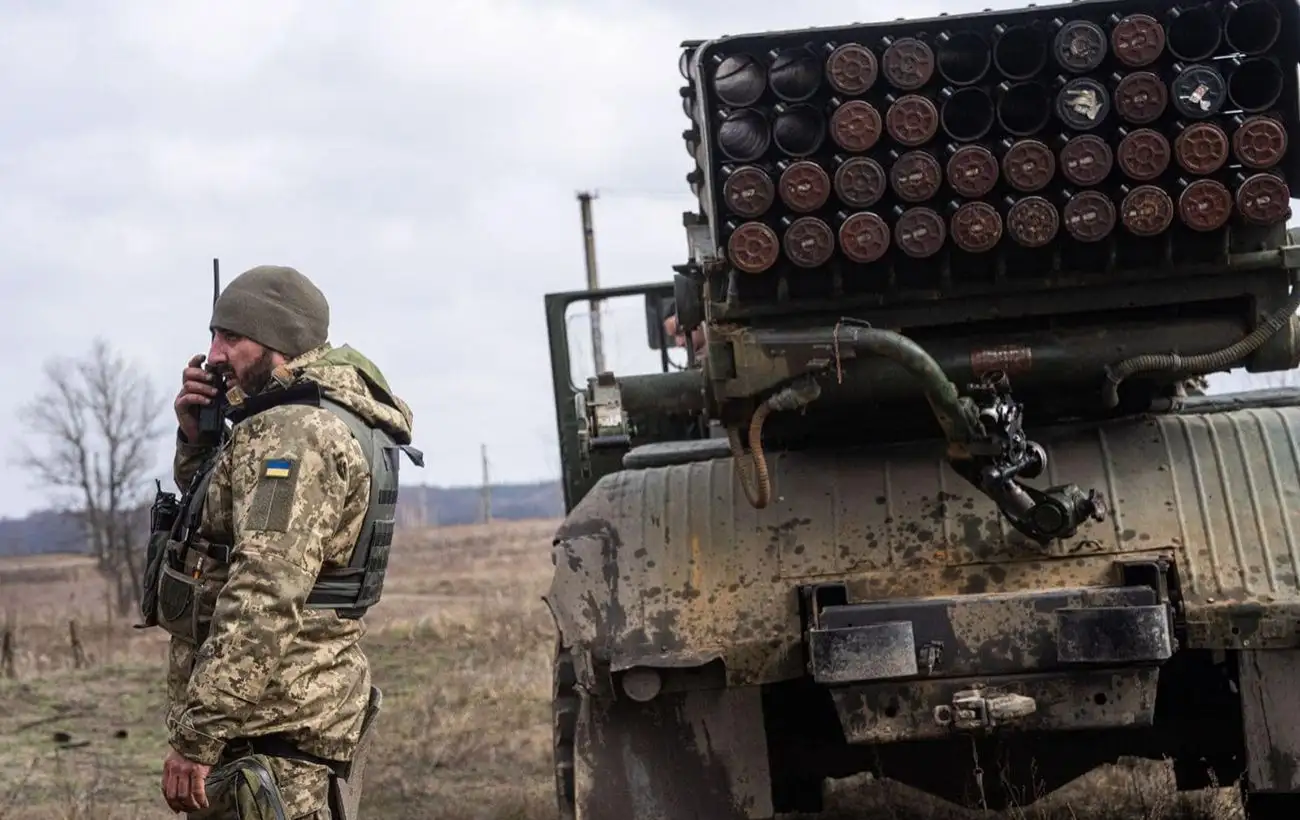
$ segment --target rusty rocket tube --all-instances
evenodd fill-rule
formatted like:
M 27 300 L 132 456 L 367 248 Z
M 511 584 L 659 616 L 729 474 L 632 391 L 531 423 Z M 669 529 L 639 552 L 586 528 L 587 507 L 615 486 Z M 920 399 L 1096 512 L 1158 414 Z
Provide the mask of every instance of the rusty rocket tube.
M 1110 235 L 1116 226 L 1117 216 L 1115 204 L 1107 195 L 1095 190 L 1086 190 L 1076 193 L 1067 189 L 1060 192 L 1060 197 L 1065 204 L 1062 209 L 1062 225 L 1070 236 L 1078 242 L 1089 243 L 1100 241 Z
M 775 199 L 775 186 L 769 174 L 761 168 L 754 166 L 743 166 L 738 168 L 728 165 L 720 169 L 724 177 L 723 188 L 723 199 L 728 209 L 739 216 L 751 219 L 762 215 L 771 207 Z
M 869 264 L 881 259 L 889 249 L 891 240 L 889 225 L 878 215 L 869 211 L 861 211 L 854 213 L 841 212 L 837 214 L 839 245 L 845 257 L 854 263 Z
M 1208 175 L 1220 170 L 1228 160 L 1231 152 L 1228 136 L 1220 126 L 1212 122 L 1196 122 L 1189 125 L 1179 122 L 1174 125 L 1177 132 L 1173 145 L 1173 150 L 1177 163 L 1183 170 L 1196 175 Z
M 1264 115 L 1245 117 L 1238 115 L 1231 120 L 1234 130 L 1232 136 L 1232 151 L 1237 160 L 1248 169 L 1257 170 L 1264 170 L 1274 167 L 1280 162 L 1288 147 L 1289 139 L 1286 129 L 1278 119 Z
M 836 167 L 832 181 L 835 194 L 845 205 L 855 208 L 868 208 L 877 203 L 886 191 L 888 183 L 886 172 L 879 162 L 869 157 L 850 157 L 836 156 L 833 160 Z
M 1013 141 L 1007 138 L 999 145 L 1004 151 L 1002 162 L 1002 175 L 1015 190 L 1024 193 L 1032 193 L 1042 190 L 1050 183 L 1056 172 L 1056 156 L 1047 144 L 1037 139 L 1024 139 Z
M 1121 185 L 1121 192 L 1125 195 L 1119 207 L 1121 224 L 1136 236 L 1147 238 L 1157 236 L 1166 231 L 1173 223 L 1175 207 L 1172 198 L 1160 186 L 1145 184 L 1130 188 Z
M 994 248 L 1002 237 L 1004 228 L 1002 216 L 991 204 L 982 201 L 964 202 L 954 201 L 947 206 L 950 216 L 951 234 L 955 245 L 965 252 L 975 254 L 988 252 Z
M 1236 174 L 1232 181 L 1235 192 L 1234 199 L 1237 210 L 1246 221 L 1255 225 L 1268 226 L 1286 222 L 1291 215 L 1289 186 L 1281 175 L 1266 171 L 1252 174 Z
M 741 272 L 752 274 L 763 273 L 772 267 L 778 259 L 780 251 L 780 241 L 775 231 L 766 224 L 755 220 L 742 223 L 728 222 L 725 227 L 731 231 L 727 244 L 727 253 L 729 261 Z
M 1138 125 L 1145 125 L 1156 121 L 1166 110 L 1168 103 L 1168 90 L 1166 85 L 1154 71 L 1137 71 L 1124 75 L 1117 72 L 1110 77 L 1114 85 L 1114 106 L 1120 117 L 1127 122 Z
M 937 159 L 927 151 L 919 150 L 912 150 L 900 155 L 895 151 L 891 151 L 889 157 L 892 162 L 889 173 L 890 186 L 899 199 L 908 203 L 921 203 L 933 197 L 940 189 L 943 179 L 943 170 Z
M 839 46 L 827 46 L 830 50 L 825 62 L 825 70 L 828 83 L 837 93 L 854 96 L 865 93 L 873 87 L 879 75 L 879 64 L 874 52 L 865 46 L 857 43 L 847 43 Z
M 951 144 L 947 148 L 948 158 L 946 173 L 949 184 L 961 196 L 974 199 L 984 196 L 993 190 L 1000 178 L 998 160 L 988 148 L 976 145 L 958 146 Z
M 883 120 L 878 110 L 870 103 L 863 100 L 854 100 L 844 101 L 833 97 L 829 102 L 831 113 L 829 120 L 829 131 L 832 141 L 841 148 L 852 153 L 862 153 L 868 151 L 878 143 L 883 131 Z
M 786 217 L 780 221 L 785 232 L 782 241 L 782 249 L 789 260 L 798 267 L 807 269 L 819 267 L 827 263 L 834 254 L 836 245 L 834 232 L 823 220 L 810 216 L 804 216 L 793 219 Z
M 1122 128 L 1117 131 L 1121 138 L 1116 153 L 1116 161 L 1122 172 L 1131 179 L 1144 182 L 1155 179 L 1165 172 L 1171 162 L 1172 150 L 1167 138 L 1161 132 L 1148 128 L 1143 128 L 1131 131 Z
M 1056 207 L 1046 198 L 1036 195 L 1019 198 L 1007 197 L 1003 203 L 1008 206 L 1005 222 L 1007 233 L 1015 243 L 1026 248 L 1035 249 L 1047 246 L 1056 236 L 1060 227 L 1060 215 Z
M 933 209 L 922 206 L 907 208 L 897 205 L 893 211 L 896 218 L 894 229 L 894 242 L 908 256 L 915 259 L 923 259 L 935 255 L 942 249 L 947 237 L 946 221 Z
M 1227 187 L 1217 180 L 1209 179 L 1195 179 L 1190 181 L 1181 177 L 1178 181 L 1180 192 L 1177 202 L 1177 210 L 1180 221 L 1193 230 L 1200 232 L 1210 232 L 1223 227 L 1228 221 L 1233 211 L 1233 197 Z
M 1056 140 L 1059 153 L 1059 164 L 1061 172 L 1070 183 L 1083 187 L 1088 187 L 1099 184 L 1108 177 L 1114 166 L 1114 154 L 1108 143 L 1100 137 L 1092 134 L 1084 134 L 1071 138 L 1061 133 Z
M 885 101 L 889 106 L 885 115 L 886 130 L 891 137 L 902 146 L 917 147 L 932 139 L 938 131 L 940 123 L 939 111 L 933 102 L 927 98 L 918 94 L 907 94 L 900 97 L 886 94 Z
M 890 84 L 901 91 L 914 91 L 924 86 L 931 78 L 935 69 L 935 55 L 930 46 L 921 40 L 913 37 L 904 37 L 896 39 L 886 36 L 881 39 L 880 45 L 884 49 L 880 60 L 881 71 Z
M 1162 25 L 1151 15 L 1143 13 L 1134 13 L 1122 17 L 1117 14 L 1112 14 L 1108 21 L 1111 27 L 1111 49 L 1119 62 L 1129 68 L 1139 68 L 1151 65 L 1164 53 L 1166 46 L 1166 34 Z
M 830 176 L 818 163 L 808 160 L 791 161 L 783 160 L 777 166 L 780 171 L 777 188 L 781 201 L 791 210 L 801 214 L 810 213 L 818 210 L 826 204 L 831 195 L 832 183 Z

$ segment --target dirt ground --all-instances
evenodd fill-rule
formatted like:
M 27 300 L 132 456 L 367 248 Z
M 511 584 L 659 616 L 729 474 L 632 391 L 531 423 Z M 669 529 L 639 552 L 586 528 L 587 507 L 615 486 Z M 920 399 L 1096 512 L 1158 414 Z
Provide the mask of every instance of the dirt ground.
M 367 774 L 362 816 L 387 820 L 529 820 L 555 817 L 549 729 L 551 622 L 540 599 L 550 570 L 548 545 L 555 523 L 543 521 L 401 533 L 382 603 L 369 615 L 366 641 L 377 684 L 385 691 L 385 712 Z M 157 787 L 165 745 L 162 723 L 163 639 L 158 630 L 141 631 L 110 615 L 101 581 L 81 562 L 65 559 L 0 563 L 0 606 L 14 637 L 15 680 L 0 675 L 0 820 L 138 820 L 174 817 L 162 802 Z M 1241 814 L 1231 790 L 1177 797 L 1166 766 L 1145 763 L 1110 767 L 1010 816 L 1021 818 L 1126 818 L 1227 820 Z M 865 820 L 869 818 L 939 818 L 968 816 L 898 786 L 864 778 L 828 783 L 828 810 L 820 820 Z

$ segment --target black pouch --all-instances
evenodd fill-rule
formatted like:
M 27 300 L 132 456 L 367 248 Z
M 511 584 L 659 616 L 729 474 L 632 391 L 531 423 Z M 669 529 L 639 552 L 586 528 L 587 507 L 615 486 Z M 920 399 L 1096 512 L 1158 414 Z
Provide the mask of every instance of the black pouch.
M 196 616 L 197 594 L 197 580 L 171 565 L 165 552 L 158 586 L 157 621 L 159 626 L 172 635 L 194 645 L 199 643 L 198 625 Z
M 180 506 L 175 494 L 162 491 L 160 482 L 156 482 L 158 487 L 155 499 L 150 511 L 150 534 L 147 545 L 146 556 L 141 584 L 140 614 L 143 622 L 136 625 L 137 629 L 157 626 L 158 587 L 171 533 L 179 516 Z

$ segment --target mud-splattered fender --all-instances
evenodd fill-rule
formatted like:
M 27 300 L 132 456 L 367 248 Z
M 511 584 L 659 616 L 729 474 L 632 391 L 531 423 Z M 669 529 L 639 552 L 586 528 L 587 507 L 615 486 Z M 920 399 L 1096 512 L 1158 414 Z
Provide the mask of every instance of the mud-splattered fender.
M 730 459 L 611 474 L 599 481 L 565 520 L 554 541 L 554 579 L 547 598 L 564 643 L 572 647 L 583 678 L 581 655 L 615 671 L 641 665 L 664 668 L 697 666 L 720 659 L 725 663 L 729 684 L 755 683 L 794 677 L 803 671 L 796 590 L 781 579 L 775 542 L 755 543 L 752 534 L 761 524 L 732 477 Z M 751 534 L 734 537 L 736 527 L 746 528 Z

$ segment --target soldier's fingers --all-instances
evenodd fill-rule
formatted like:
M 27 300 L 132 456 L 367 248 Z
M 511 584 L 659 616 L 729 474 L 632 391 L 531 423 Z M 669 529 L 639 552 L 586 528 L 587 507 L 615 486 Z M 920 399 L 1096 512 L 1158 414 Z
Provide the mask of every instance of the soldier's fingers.
M 190 785 L 190 775 L 182 768 L 178 767 L 174 772 L 173 779 L 175 786 L 177 799 L 183 807 L 190 808 L 192 803 Z
M 209 405 L 212 401 L 209 397 L 192 393 L 186 393 L 179 395 L 174 403 L 175 410 L 184 410 L 196 405 Z
M 179 783 L 175 771 L 169 766 L 164 773 L 164 796 L 169 808 L 176 812 L 184 811 L 184 807 L 180 799 L 179 792 Z
M 206 359 L 206 354 L 200 354 L 194 354 L 190 359 L 187 366 L 190 368 L 197 368 L 201 366 Z
M 217 389 L 212 385 L 200 380 L 188 380 L 183 385 L 185 392 L 197 394 L 216 395 Z
M 198 382 L 205 383 L 212 381 L 212 374 L 202 368 L 187 368 L 183 373 L 183 382 Z
M 209 803 L 206 793 L 206 787 L 205 778 L 202 769 L 196 767 L 191 770 L 191 782 L 190 786 L 193 799 L 196 808 L 200 809 L 204 809 L 208 807 Z

